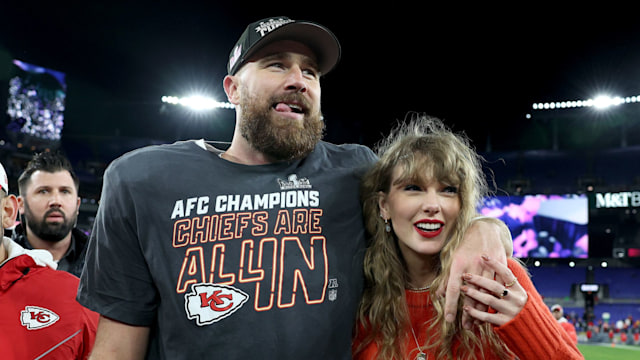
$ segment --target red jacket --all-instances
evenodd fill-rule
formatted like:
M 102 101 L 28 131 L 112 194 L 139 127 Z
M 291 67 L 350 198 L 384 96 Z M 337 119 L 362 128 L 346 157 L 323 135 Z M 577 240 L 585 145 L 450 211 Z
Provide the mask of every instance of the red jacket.
M 41 359 L 45 360 L 58 359 L 86 359 L 93 345 L 99 315 L 81 306 L 75 299 L 79 282 L 78 278 L 66 272 L 39 265 L 31 256 L 23 252 L 8 260 L 0 266 L 0 351 L 2 359 Z

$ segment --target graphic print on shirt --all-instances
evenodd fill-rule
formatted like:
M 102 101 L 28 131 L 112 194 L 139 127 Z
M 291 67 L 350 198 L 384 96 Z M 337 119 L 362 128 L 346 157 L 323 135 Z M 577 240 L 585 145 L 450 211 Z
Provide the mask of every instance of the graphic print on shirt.
M 309 179 L 292 174 L 275 180 L 278 191 L 260 194 L 227 194 L 193 197 L 175 201 L 171 215 L 173 226 L 173 248 L 184 249 L 184 257 L 177 278 L 176 293 L 185 295 L 185 310 L 188 318 L 195 321 L 200 326 L 212 324 L 230 316 L 248 302 L 254 311 L 260 312 L 322 303 L 327 299 L 334 302 L 337 298 L 338 279 L 329 279 L 329 266 L 326 240 L 321 223 L 324 211 L 320 206 L 320 192 L 314 189 Z
M 40 329 L 45 328 L 52 325 L 60 319 L 59 315 L 52 311 L 48 309 L 36 306 L 26 306 L 24 310 L 21 311 L 20 318 L 21 324 L 29 330 L 36 330 Z
M 228 286 L 212 284 L 194 284 L 192 287 L 192 292 L 185 295 L 185 309 L 187 313 L 187 317 L 192 320 L 196 320 L 197 326 L 202 326 L 212 324 L 229 316 L 236 311 L 248 300 L 249 296 L 245 293 L 238 289 Z

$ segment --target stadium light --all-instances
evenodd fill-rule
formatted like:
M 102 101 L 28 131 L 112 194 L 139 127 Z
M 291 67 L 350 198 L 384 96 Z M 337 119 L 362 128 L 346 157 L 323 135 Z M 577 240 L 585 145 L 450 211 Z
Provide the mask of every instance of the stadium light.
M 227 102 L 220 102 L 212 98 L 207 97 L 199 95 L 194 95 L 187 97 L 165 96 L 161 98 L 162 102 L 174 105 L 181 105 L 189 108 L 196 111 L 206 111 L 218 108 L 229 109 L 233 109 L 236 107 L 232 104 Z
M 614 106 L 620 105 L 623 101 L 624 100 L 619 97 L 613 97 L 613 98 L 606 95 L 603 95 L 599 96 L 594 99 L 593 106 L 598 109 L 605 109 Z
M 613 106 L 617 106 L 625 104 L 637 103 L 640 102 L 640 95 L 625 97 L 603 95 L 599 95 L 592 99 L 582 100 L 575 100 L 551 102 L 539 102 L 532 105 L 533 110 L 544 110 L 565 109 L 589 107 L 592 107 L 599 110 L 607 109 Z

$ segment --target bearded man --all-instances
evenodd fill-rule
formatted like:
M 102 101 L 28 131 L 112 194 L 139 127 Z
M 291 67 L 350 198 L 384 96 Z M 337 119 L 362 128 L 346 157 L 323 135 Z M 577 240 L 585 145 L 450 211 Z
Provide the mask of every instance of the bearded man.
M 12 239 L 26 249 L 44 249 L 49 251 L 58 265 L 58 270 L 68 271 L 79 278 L 83 268 L 88 238 L 83 232 L 75 227 L 81 200 L 78 195 L 79 181 L 68 159 L 59 152 L 42 152 L 34 156 L 29 162 L 18 180 L 19 189 L 18 206 L 21 222 L 14 227 Z

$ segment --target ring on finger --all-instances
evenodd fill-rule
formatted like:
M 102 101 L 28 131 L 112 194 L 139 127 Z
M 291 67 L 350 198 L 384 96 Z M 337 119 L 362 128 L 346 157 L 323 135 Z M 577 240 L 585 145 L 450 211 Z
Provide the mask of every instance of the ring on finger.
M 515 279 L 511 282 L 507 284 L 504 284 L 505 288 L 508 288 L 514 285 L 515 285 L 516 281 L 517 283 L 517 278 L 513 278 Z
M 500 298 L 503 298 L 507 296 L 509 292 L 509 291 L 506 287 L 500 295 Z

